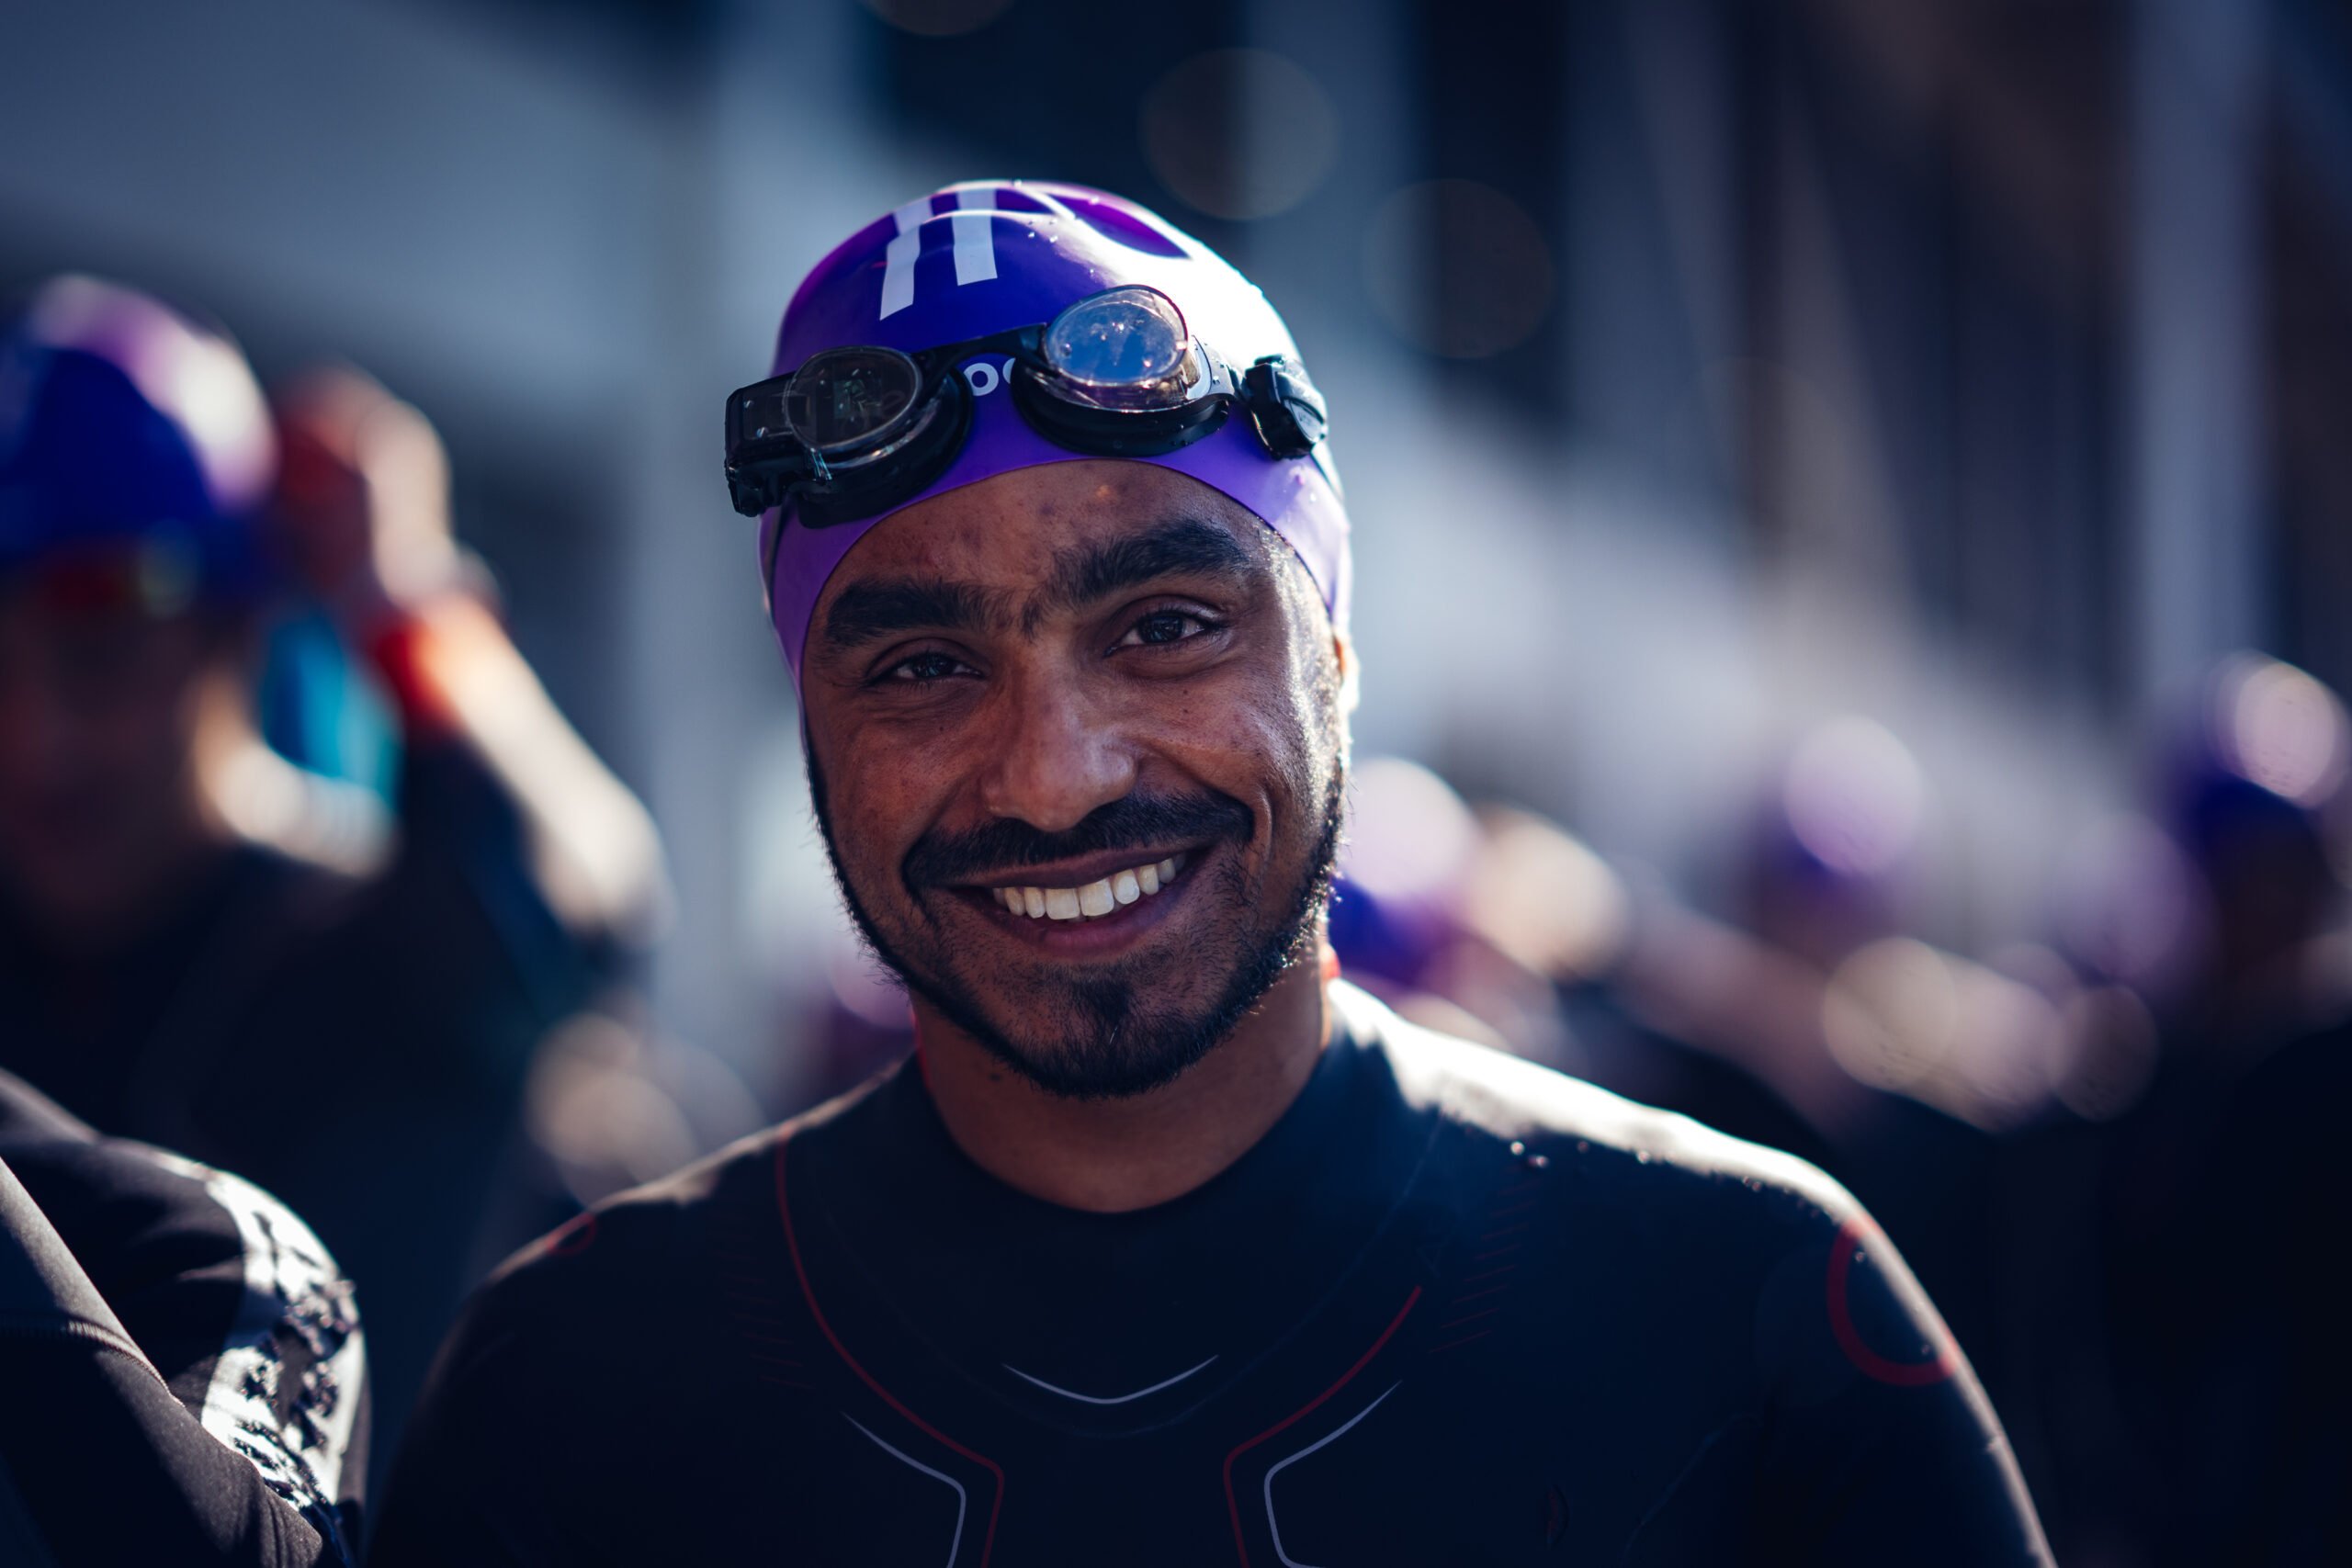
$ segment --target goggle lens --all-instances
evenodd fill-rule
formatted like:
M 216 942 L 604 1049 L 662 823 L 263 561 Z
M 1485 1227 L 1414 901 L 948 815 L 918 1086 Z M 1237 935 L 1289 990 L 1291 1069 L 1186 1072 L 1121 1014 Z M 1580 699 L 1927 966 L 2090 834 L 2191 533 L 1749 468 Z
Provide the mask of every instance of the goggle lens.
M 1044 334 L 1040 352 L 1057 374 L 1096 394 L 1152 391 L 1181 377 L 1193 350 L 1185 320 L 1172 300 L 1150 288 L 1128 285 L 1076 302 L 1055 318 Z
M 909 356 L 885 348 L 853 348 L 825 352 L 812 358 L 793 377 L 783 397 L 783 416 L 794 434 L 813 450 L 829 457 L 884 442 L 914 408 L 922 389 L 920 371 Z

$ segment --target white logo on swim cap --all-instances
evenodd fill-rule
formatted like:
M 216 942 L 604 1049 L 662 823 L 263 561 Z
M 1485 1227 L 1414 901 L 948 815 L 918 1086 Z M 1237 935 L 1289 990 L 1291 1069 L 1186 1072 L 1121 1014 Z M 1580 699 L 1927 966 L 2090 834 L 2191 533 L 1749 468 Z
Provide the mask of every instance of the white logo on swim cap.
M 989 209 L 995 205 L 995 191 L 989 187 L 972 187 L 957 192 L 957 211 L 950 216 L 956 286 L 995 279 L 997 271 Z M 920 227 L 934 216 L 928 197 L 897 209 L 892 215 L 898 231 L 886 246 L 886 265 L 879 316 L 885 319 L 913 303 L 916 263 L 921 248 Z
M 961 371 L 976 396 L 987 396 L 1010 379 L 1014 361 L 1009 358 L 1002 361 L 1001 366 L 983 359 L 977 359 L 963 366 Z

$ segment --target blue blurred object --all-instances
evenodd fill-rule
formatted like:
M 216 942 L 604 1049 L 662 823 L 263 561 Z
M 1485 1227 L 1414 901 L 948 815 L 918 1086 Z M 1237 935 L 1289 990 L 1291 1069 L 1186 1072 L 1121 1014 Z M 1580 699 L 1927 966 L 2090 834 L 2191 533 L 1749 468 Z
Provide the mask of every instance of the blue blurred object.
M 276 445 L 266 404 L 241 352 L 229 338 L 134 290 L 85 276 L 64 276 L 42 285 L 0 334 L 0 572 L 86 556 L 119 560 L 127 570 L 123 585 L 141 606 L 162 614 L 197 599 L 250 599 L 269 583 L 256 526 L 275 478 Z
M 1368 973 L 1400 986 L 1417 987 L 1442 933 L 1419 910 L 1394 908 L 1361 886 L 1342 876 L 1336 878 L 1328 915 L 1329 938 L 1348 974 L 1358 978 Z
M 1423 766 L 1396 757 L 1360 759 L 1351 775 L 1349 833 L 1340 854 L 1329 919 L 1329 938 L 1349 974 L 1374 975 L 1403 987 L 1420 987 L 1429 964 L 1461 932 L 1460 906 L 1482 835 L 1471 812 L 1449 784 Z
M 389 806 L 395 804 L 403 749 L 396 715 L 373 676 L 353 656 L 327 615 L 315 607 L 300 607 L 273 619 L 266 636 L 257 692 L 257 717 L 264 739 L 274 750 L 308 771 L 366 788 Z

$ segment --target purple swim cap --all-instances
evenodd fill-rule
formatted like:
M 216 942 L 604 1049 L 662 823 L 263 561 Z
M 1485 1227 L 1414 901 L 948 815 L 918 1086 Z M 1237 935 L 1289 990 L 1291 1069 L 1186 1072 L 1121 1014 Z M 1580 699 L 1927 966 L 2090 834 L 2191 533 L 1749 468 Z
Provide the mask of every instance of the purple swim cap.
M 205 592 L 232 597 L 256 592 L 266 582 L 256 524 L 277 471 L 276 444 L 267 405 L 240 350 L 229 339 L 136 290 L 85 276 L 64 275 L 42 285 L 13 321 L 0 325 L 0 572 L 89 547 L 151 546 L 171 556 Z
M 1125 284 L 1148 285 L 1177 302 L 1193 336 L 1234 366 L 1297 353 L 1280 318 L 1255 287 L 1207 247 L 1140 206 L 1097 190 L 1065 184 L 986 181 L 958 184 L 907 204 L 862 229 L 820 263 L 796 291 L 780 328 L 772 373 L 784 374 L 825 349 L 871 345 L 911 353 L 1046 322 L 1072 302 Z M 961 367 L 974 394 L 972 429 L 961 454 L 931 487 L 872 518 L 823 528 L 800 526 L 780 507 L 763 517 L 762 560 L 774 544 L 774 574 L 766 585 L 771 615 L 797 687 L 812 611 L 832 572 L 867 531 L 905 507 L 1007 471 L 1090 457 L 1046 439 L 1020 416 L 1005 381 L 1008 356 L 985 354 Z M 1350 579 L 1347 519 L 1328 457 L 1272 458 L 1247 417 L 1228 417 L 1215 434 L 1166 455 L 1135 458 L 1186 474 L 1213 487 L 1265 522 L 1290 545 L 1316 581 L 1335 627 L 1345 628 Z

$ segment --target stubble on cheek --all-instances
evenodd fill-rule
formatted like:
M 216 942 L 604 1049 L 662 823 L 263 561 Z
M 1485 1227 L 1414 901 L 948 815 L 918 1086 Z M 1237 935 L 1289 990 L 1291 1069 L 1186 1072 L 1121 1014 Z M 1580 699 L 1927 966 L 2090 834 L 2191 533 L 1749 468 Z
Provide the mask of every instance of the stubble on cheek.
M 1328 880 L 1345 771 L 1346 729 L 1320 602 L 1309 606 L 1308 626 L 1324 628 L 1322 643 L 1300 636 L 1253 681 L 1225 694 L 1200 693 L 1174 708 L 1167 729 L 1182 742 L 1170 755 L 1181 773 L 1250 806 L 1250 834 L 1219 841 L 1201 867 L 1204 874 L 1171 919 L 1125 957 L 1102 964 L 1060 964 L 1031 951 L 1010 932 L 942 886 L 920 891 L 909 884 L 905 849 L 845 864 L 812 747 L 809 782 L 833 869 L 854 919 L 877 956 L 1009 1069 L 1053 1092 L 1086 1099 L 1136 1094 L 1170 1080 L 1216 1044 L 1281 973 L 1312 946 Z M 852 829 L 867 843 L 896 842 L 870 830 L 901 820 L 895 807 L 917 804 L 888 789 Z

